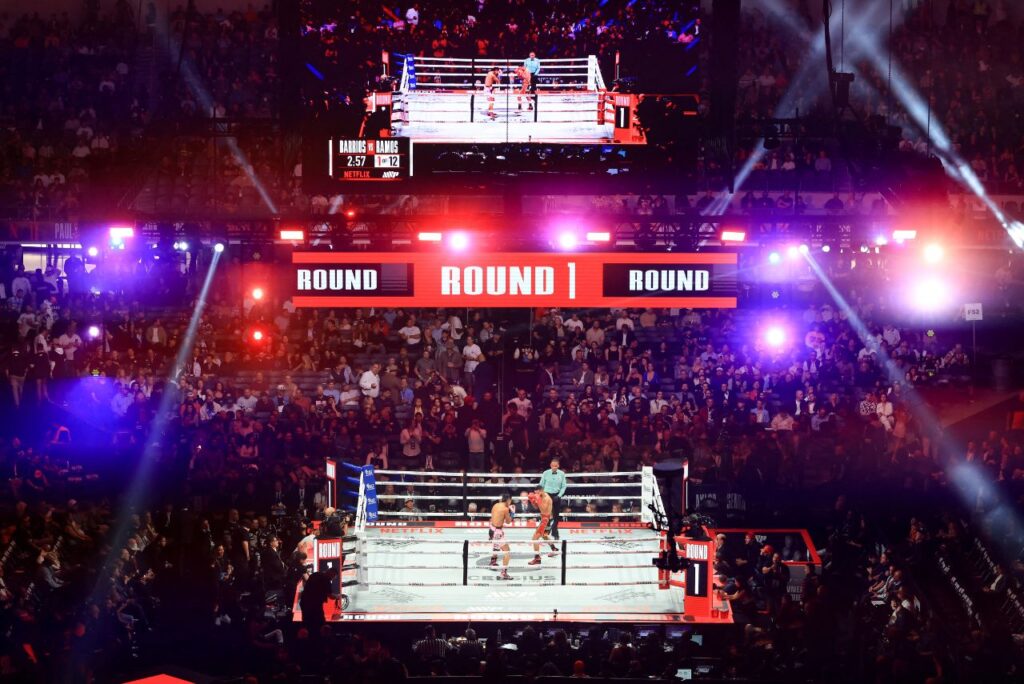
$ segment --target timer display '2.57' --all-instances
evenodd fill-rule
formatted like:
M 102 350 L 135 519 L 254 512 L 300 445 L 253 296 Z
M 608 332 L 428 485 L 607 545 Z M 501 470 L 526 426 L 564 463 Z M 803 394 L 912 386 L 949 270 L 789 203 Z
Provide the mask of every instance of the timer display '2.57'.
M 330 177 L 339 180 L 374 180 L 391 181 L 404 179 L 412 175 L 412 145 L 408 138 L 388 138 L 386 139 L 329 139 L 328 169 Z

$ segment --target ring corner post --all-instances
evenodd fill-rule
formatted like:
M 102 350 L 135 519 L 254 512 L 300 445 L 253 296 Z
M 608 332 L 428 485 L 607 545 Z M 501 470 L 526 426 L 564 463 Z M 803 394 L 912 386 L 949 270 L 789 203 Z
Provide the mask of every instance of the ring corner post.
M 463 570 L 462 585 L 467 587 L 468 583 L 469 551 L 469 540 L 467 539 L 463 541 L 463 549 L 462 554 Z

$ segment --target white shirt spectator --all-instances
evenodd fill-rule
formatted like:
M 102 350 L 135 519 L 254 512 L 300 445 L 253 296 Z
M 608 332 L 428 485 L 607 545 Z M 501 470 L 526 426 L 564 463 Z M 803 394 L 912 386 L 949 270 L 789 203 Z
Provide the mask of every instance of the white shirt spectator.
M 462 339 L 464 328 L 461 320 L 457 315 L 453 315 L 441 326 L 441 330 L 449 332 L 452 339 L 454 340 L 458 340 Z
M 423 434 L 422 428 L 419 425 L 403 429 L 400 434 L 400 440 L 403 456 L 410 458 L 418 457 L 421 453 L 421 446 Z
M 466 345 L 463 349 L 462 353 L 465 360 L 464 365 L 465 372 L 472 373 L 479 364 L 482 351 L 480 347 L 474 341 L 474 343 Z
M 254 395 L 245 396 L 244 394 L 236 399 L 236 405 L 238 409 L 244 412 L 248 412 L 253 411 L 259 399 Z
M 354 387 L 350 387 L 342 390 L 340 404 L 346 408 L 358 408 L 358 404 L 360 395 L 360 391 Z
M 360 376 L 359 385 L 364 396 L 376 398 L 380 395 L 380 377 L 372 369 L 366 371 Z
M 133 402 L 133 398 L 130 392 L 118 391 L 111 400 L 110 405 L 112 410 L 117 416 L 122 417 L 126 415 L 128 409 Z
M 24 339 L 32 329 L 38 325 L 38 320 L 36 314 L 31 312 L 25 312 L 20 315 L 17 322 L 19 330 L 19 336 Z
M 622 314 L 617 318 L 615 326 L 615 330 L 620 330 L 624 327 L 628 327 L 630 330 L 634 330 L 635 326 L 634 321 L 628 315 Z
M 885 325 L 883 330 L 882 337 L 892 349 L 899 345 L 901 338 L 900 331 L 892 325 Z
M 64 351 L 65 358 L 70 362 L 74 361 L 75 352 L 82 346 L 82 339 L 77 333 L 69 334 L 66 332 L 57 339 L 57 343 Z
M 405 17 L 406 21 L 410 26 L 414 26 L 418 25 L 419 17 L 419 13 L 416 7 L 411 7 L 406 10 Z
M 12 287 L 11 292 L 16 295 L 20 290 L 23 295 L 28 295 L 31 291 L 31 287 L 29 279 L 23 275 L 15 277 L 12 281 Z
M 660 413 L 663 407 L 669 406 L 669 402 L 663 398 L 660 399 L 656 398 L 649 401 L 650 411 L 650 415 L 655 415 Z
M 398 330 L 399 334 L 404 337 L 407 346 L 416 346 L 421 342 L 422 336 L 422 331 L 417 325 L 407 325 Z
M 876 406 L 876 412 L 883 426 L 887 432 L 892 430 L 894 426 L 893 411 L 894 411 L 892 402 L 883 396 Z
M 529 418 L 530 411 L 532 410 L 532 401 L 527 398 L 522 398 L 516 397 L 511 400 L 520 416 L 524 418 Z

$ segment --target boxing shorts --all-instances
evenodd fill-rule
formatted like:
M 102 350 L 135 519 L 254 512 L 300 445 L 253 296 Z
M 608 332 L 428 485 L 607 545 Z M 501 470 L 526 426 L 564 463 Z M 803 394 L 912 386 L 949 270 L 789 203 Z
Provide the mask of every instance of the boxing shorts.
M 489 525 L 489 539 L 497 546 L 501 545 L 505 539 L 505 530 L 501 527 L 496 527 L 492 525 Z
M 548 534 L 552 519 L 551 517 L 546 515 L 542 515 L 539 523 L 536 529 L 538 531 L 542 534 Z

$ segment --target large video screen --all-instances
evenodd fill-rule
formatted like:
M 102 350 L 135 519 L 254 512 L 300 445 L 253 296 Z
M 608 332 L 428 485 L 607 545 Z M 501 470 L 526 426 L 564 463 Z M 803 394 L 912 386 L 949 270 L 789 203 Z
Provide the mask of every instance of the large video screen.
M 699 114 L 700 59 L 704 41 L 699 1 L 574 0 L 544 3 L 467 0 L 426 0 L 398 5 L 360 0 L 301 0 L 300 11 L 304 100 L 322 151 L 326 140 L 342 140 L 399 138 L 409 140 L 412 167 L 418 153 L 424 156 L 423 170 L 445 150 L 467 145 L 574 145 L 603 150 L 611 146 L 644 146 L 665 136 L 663 131 Z M 395 178 L 395 173 L 349 174 L 349 178 Z

